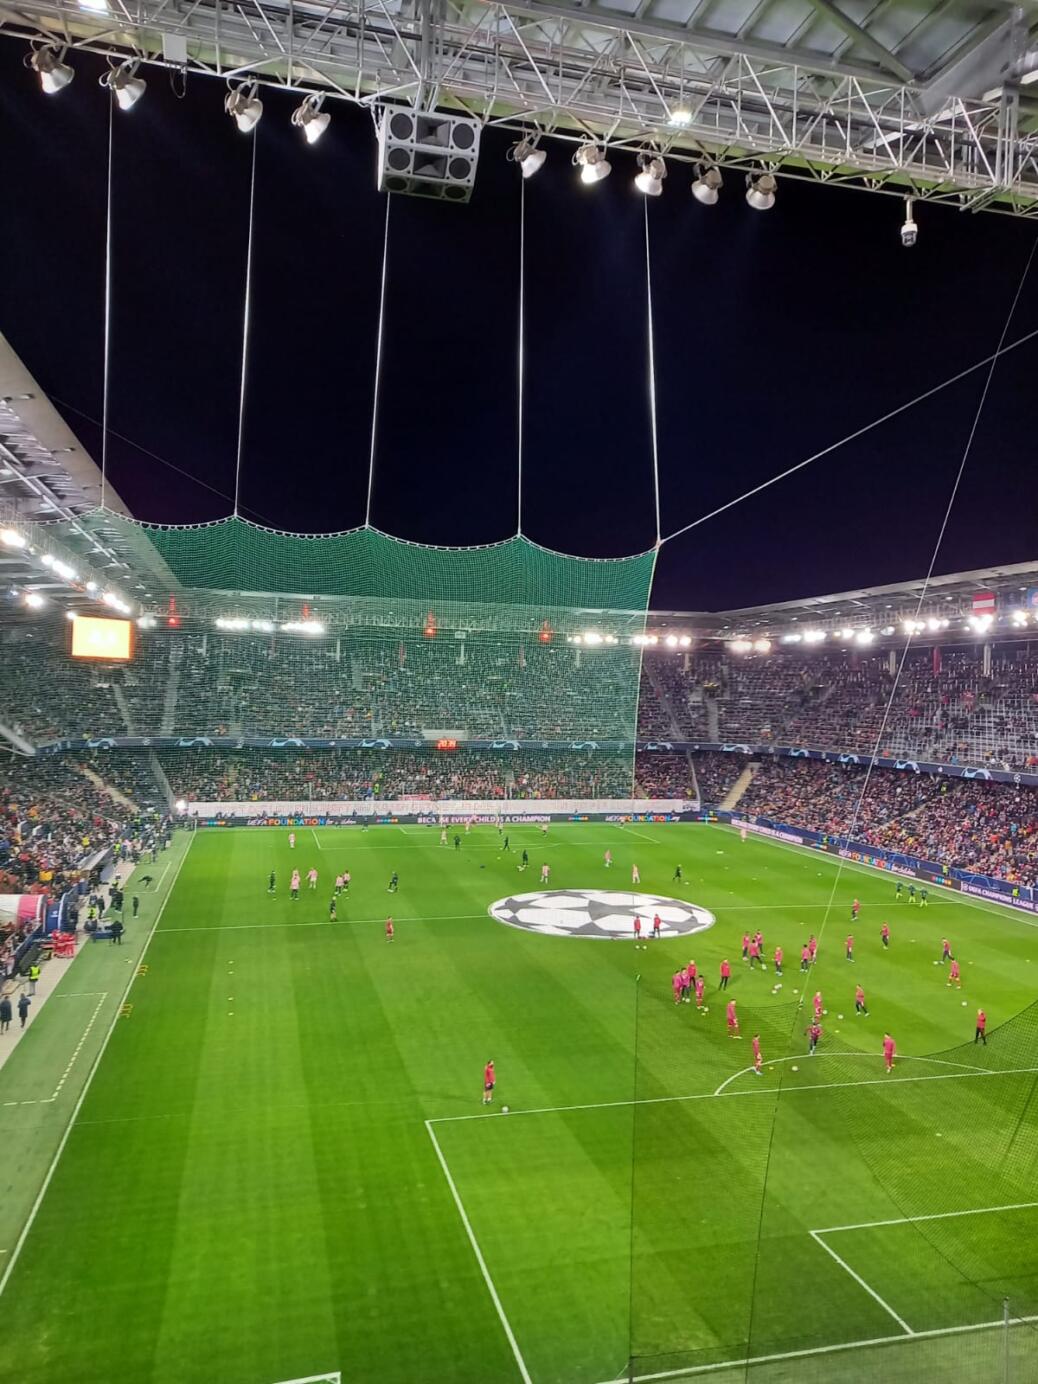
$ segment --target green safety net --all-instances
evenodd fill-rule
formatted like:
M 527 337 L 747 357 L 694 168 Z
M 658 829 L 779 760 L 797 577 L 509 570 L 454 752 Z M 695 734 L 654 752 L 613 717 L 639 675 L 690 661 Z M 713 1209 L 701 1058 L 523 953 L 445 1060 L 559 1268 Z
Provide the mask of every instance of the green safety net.
M 486 546 L 450 548 L 410 543 L 367 527 L 329 535 L 300 535 L 269 530 L 236 517 L 193 527 L 162 527 L 137 523 L 109 513 L 103 516 L 106 530 L 147 542 L 180 587 L 231 591 L 412 600 L 425 603 L 462 602 L 499 603 L 552 609 L 569 608 L 645 611 L 656 551 L 652 550 L 620 559 L 588 559 L 556 553 L 520 536 Z

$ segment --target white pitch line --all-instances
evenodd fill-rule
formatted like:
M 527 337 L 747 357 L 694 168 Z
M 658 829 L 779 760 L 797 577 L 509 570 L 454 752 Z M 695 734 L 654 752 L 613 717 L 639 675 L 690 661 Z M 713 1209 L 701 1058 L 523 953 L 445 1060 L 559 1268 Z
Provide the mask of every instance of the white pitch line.
M 680 1379 L 734 1369 L 746 1369 L 755 1366 L 896 1344 L 917 1341 L 1005 1328 L 1004 1319 L 993 1321 L 913 1332 L 910 1338 L 902 1334 L 886 1336 L 754 1357 L 747 1357 L 710 1364 L 686 1367 L 634 1376 L 631 1384 L 653 1384 L 657 1381 Z M 1010 1325 L 1030 1325 L 1038 1320 L 1036 1316 L 1010 1317 Z M 614 1379 L 602 1384 L 617 1384 Z
M 461 1198 L 430 1121 L 426 1120 L 425 1125 L 478 1264 L 515 1359 L 523 1384 L 532 1384 L 532 1380 L 477 1240 Z
M 155 892 L 157 893 L 161 888 L 163 882 L 172 862 L 167 861 L 166 865 L 155 886 Z
M 119 1019 L 122 1007 L 139 972 L 139 968 L 154 935 L 167 903 L 173 892 L 181 870 L 197 837 L 195 832 L 191 837 L 172 879 L 170 887 L 157 912 L 136 964 L 132 969 L 120 1002 L 115 1007 L 111 1022 L 91 1066 L 56 1151 L 48 1167 L 41 1186 L 0 1280 L 0 1298 L 4 1293 L 49 1187 L 78 1116 Z
M 378 917 L 355 919 L 341 918 L 334 922 L 326 918 L 319 921 L 258 923 L 231 925 L 196 926 L 165 928 L 161 930 L 163 936 L 178 933 L 225 932 L 236 930 L 258 930 L 282 928 L 292 929 L 313 927 L 346 926 L 385 922 L 385 914 Z M 473 915 L 432 915 L 408 918 L 400 915 L 393 915 L 398 924 L 462 920 L 487 919 L 491 915 L 483 912 Z
M 822 1239 L 820 1233 L 815 1231 L 809 1231 L 810 1236 L 822 1249 L 826 1251 L 839 1266 L 899 1324 L 906 1335 L 912 1336 L 916 1334 L 903 1318 L 896 1312 L 870 1284 L 849 1265 Z
M 612 826 L 628 835 L 634 835 L 646 841 L 655 846 L 662 844 L 657 839 L 642 832 L 627 824 L 621 823 L 610 823 Z
M 986 1074 L 990 1075 L 999 1074 L 993 1069 L 976 1067 L 933 1057 L 897 1054 L 896 1061 L 912 1060 L 960 1068 L 971 1075 Z M 844 1052 L 816 1053 L 812 1061 L 822 1058 L 869 1058 L 879 1061 L 880 1053 L 856 1052 Z M 775 1066 L 785 1063 L 795 1063 L 808 1058 L 811 1054 L 796 1054 L 764 1062 L 766 1066 Z M 740 1077 L 754 1070 L 751 1066 L 730 1075 L 714 1092 L 715 1096 L 723 1094 L 727 1086 Z
M 813 1235 L 827 1234 L 921 1222 L 1036 1208 L 1038 1202 L 1028 1202 L 920 1215 L 823 1228 L 809 1232 Z
M 57 1099 L 77 1060 L 80 1052 L 93 1026 L 108 995 L 108 992 L 98 992 L 100 997 L 63 1073 L 48 1103 Z
M 761 1096 L 779 1096 L 778 1089 L 759 1085 L 748 1090 L 725 1092 L 703 1092 L 690 1095 L 633 1099 L 562 1106 L 511 1110 L 508 1118 L 512 1119 L 520 1116 L 562 1113 L 609 1108 L 620 1108 L 647 1104 L 682 1103 L 719 1098 L 728 1099 Z M 826 1082 L 784 1087 L 781 1094 L 790 1095 L 810 1091 L 879 1086 L 962 1079 L 1006 1076 L 1038 1072 L 1038 1066 L 1000 1070 L 981 1069 L 914 1077 L 875 1078 L 858 1081 Z M 430 1124 L 478 1120 L 497 1117 L 501 1112 L 496 1110 L 493 1116 L 479 1114 L 433 1117 L 425 1122 Z M 829 1054 L 829 1056 L 850 1056 L 856 1054 Z
M 338 1371 L 327 1373 L 308 1376 L 286 1381 L 280 1381 L 279 1384 L 341 1384 L 341 1373 Z

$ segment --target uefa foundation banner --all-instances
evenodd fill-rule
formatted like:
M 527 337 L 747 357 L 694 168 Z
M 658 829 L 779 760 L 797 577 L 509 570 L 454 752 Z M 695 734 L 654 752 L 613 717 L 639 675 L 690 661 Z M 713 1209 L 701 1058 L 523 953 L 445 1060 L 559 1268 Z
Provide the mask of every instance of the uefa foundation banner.
M 434 827 L 588 821 L 640 824 L 695 820 L 700 808 L 694 800 L 642 800 L 626 799 L 600 800 L 450 800 L 404 799 L 391 801 L 325 801 L 304 803 L 290 801 L 185 803 L 180 811 L 181 819 L 199 826 L 285 826 L 308 827 L 328 826 L 419 825 Z

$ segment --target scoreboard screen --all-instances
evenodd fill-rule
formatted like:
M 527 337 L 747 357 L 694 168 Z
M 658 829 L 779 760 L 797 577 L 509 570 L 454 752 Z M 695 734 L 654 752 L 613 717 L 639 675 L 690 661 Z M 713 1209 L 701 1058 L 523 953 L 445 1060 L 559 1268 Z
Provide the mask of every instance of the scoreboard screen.
M 70 622 L 72 634 L 71 654 L 75 658 L 99 659 L 110 661 L 130 661 L 133 656 L 133 625 L 130 620 L 79 616 Z
M 455 751 L 458 747 L 458 743 L 456 739 L 440 739 L 436 741 L 435 748 L 440 751 Z

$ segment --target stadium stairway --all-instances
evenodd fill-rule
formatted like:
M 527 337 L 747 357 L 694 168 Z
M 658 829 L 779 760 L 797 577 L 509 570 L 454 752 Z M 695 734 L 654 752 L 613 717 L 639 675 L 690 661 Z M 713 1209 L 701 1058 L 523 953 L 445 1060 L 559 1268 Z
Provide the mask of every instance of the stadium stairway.
M 111 688 L 117 708 L 126 728 L 126 732 L 131 736 L 140 733 L 134 723 L 123 689 L 118 683 L 113 681 Z
M 174 733 L 180 676 L 180 666 L 183 656 L 183 647 L 176 641 L 170 650 L 169 659 L 169 672 L 164 694 L 161 733 L 168 736 Z
M 162 796 L 170 811 L 175 811 L 176 798 L 168 779 L 155 751 L 151 749 L 148 753 L 149 766 L 158 785 Z
M 0 737 L 8 741 L 15 750 L 24 755 L 31 756 L 35 754 L 35 748 L 32 743 L 12 727 L 0 723 Z
M 80 774 L 119 804 L 127 808 L 135 814 L 140 812 L 140 807 L 125 794 L 106 781 L 95 771 L 84 764 L 77 763 L 75 767 Z
M 679 740 L 684 738 L 680 723 L 668 693 L 658 676 L 652 659 L 642 658 L 642 670 L 653 691 L 659 704 L 666 713 L 670 726 L 669 733 L 671 738 Z
M 760 761 L 749 761 L 746 766 L 724 798 L 720 806 L 722 810 L 733 811 L 761 767 Z

